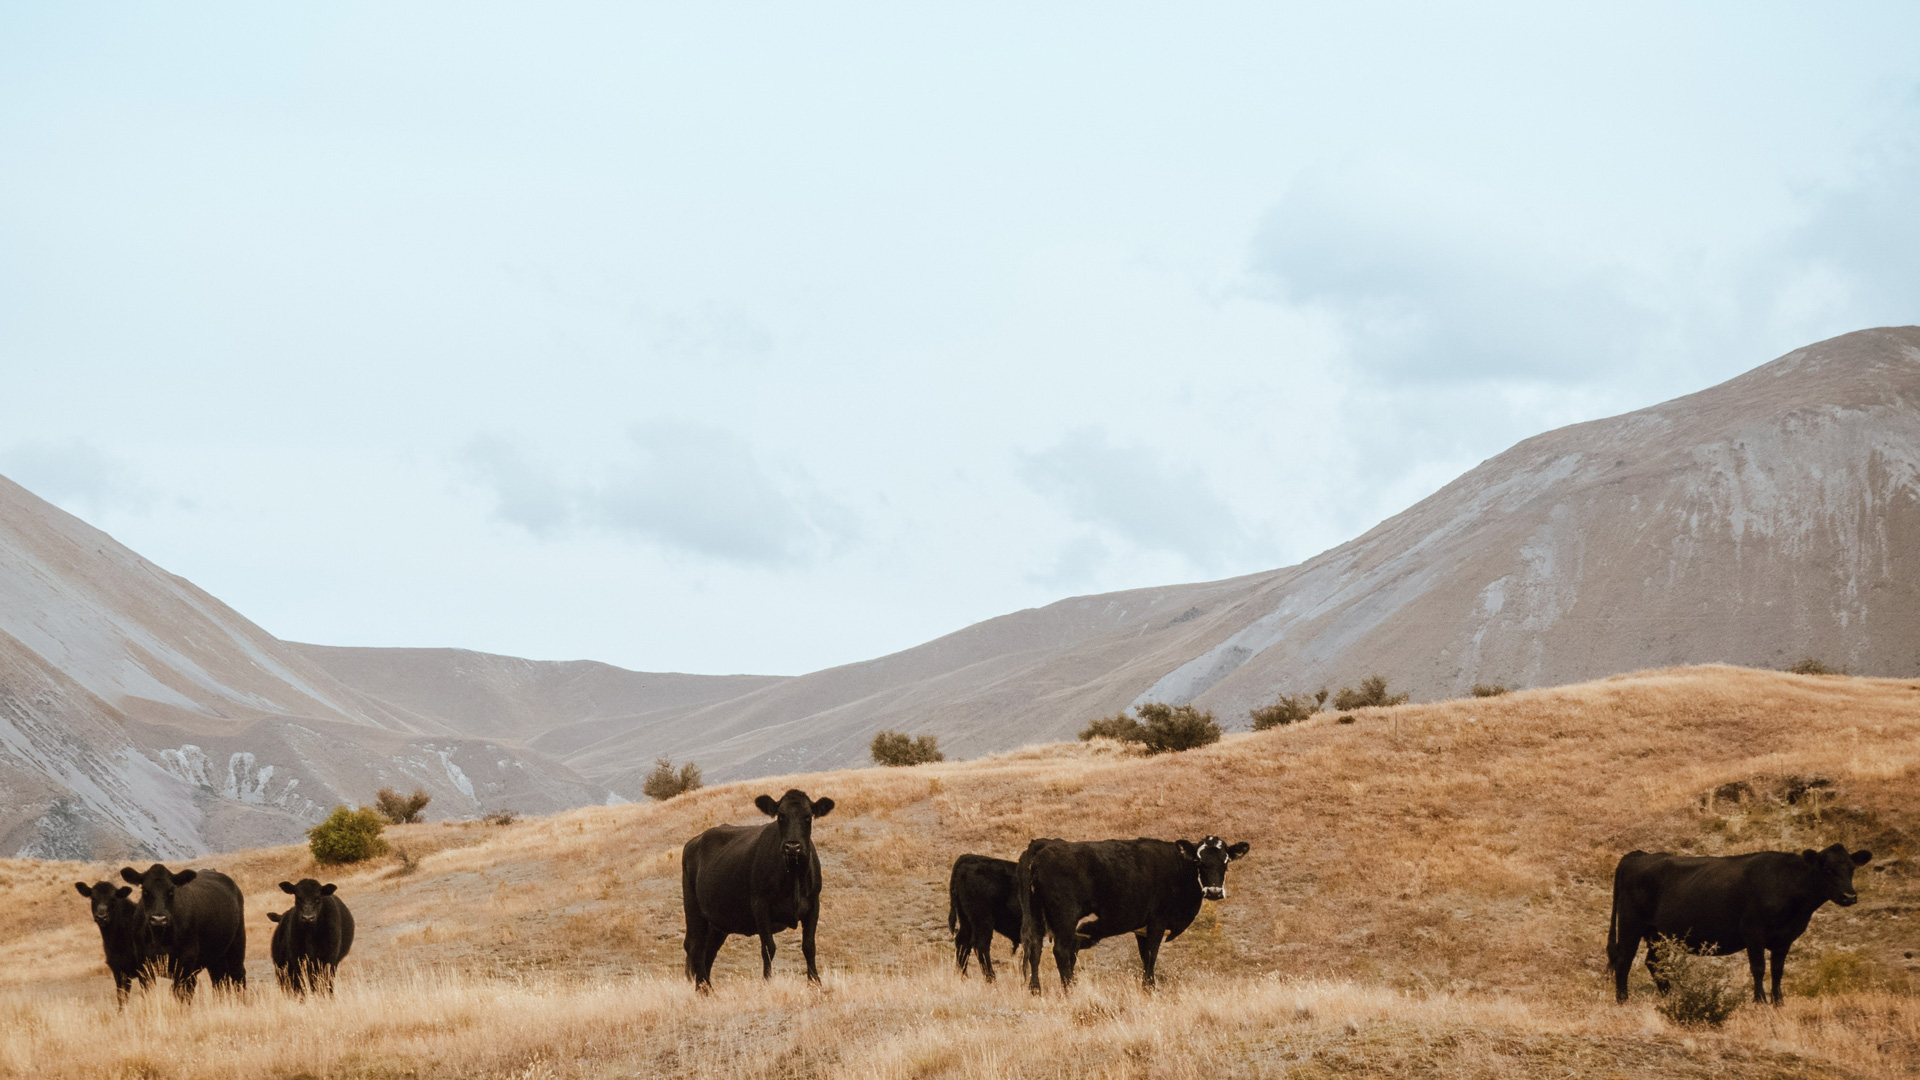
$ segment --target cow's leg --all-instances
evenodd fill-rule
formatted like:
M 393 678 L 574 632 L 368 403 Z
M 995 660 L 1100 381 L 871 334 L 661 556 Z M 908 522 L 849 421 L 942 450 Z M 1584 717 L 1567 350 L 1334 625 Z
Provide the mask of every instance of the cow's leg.
M 1143 987 L 1151 991 L 1155 985 L 1155 970 L 1158 951 L 1165 937 L 1165 929 L 1157 925 L 1150 925 L 1146 930 L 1136 936 L 1138 949 L 1143 967 Z
M 123 1009 L 131 991 L 132 976 L 122 971 L 114 971 L 113 975 L 116 991 L 116 999 L 118 1008 Z
M 1766 1003 L 1765 991 L 1766 951 L 1764 943 L 1752 943 L 1746 949 L 1753 986 L 1753 1002 L 1758 1003 Z
M 1622 1003 L 1628 1000 L 1629 992 L 1628 988 L 1630 975 L 1638 955 L 1642 941 L 1642 935 L 1638 927 L 1623 923 L 1619 928 L 1620 936 L 1612 945 L 1608 957 L 1609 965 L 1615 981 L 1616 1001 Z
M 959 917 L 958 924 L 954 932 L 954 942 L 957 968 L 961 976 L 965 977 L 968 973 L 969 958 L 973 945 L 972 927 L 963 912 Z
M 700 993 L 710 993 L 712 967 L 718 952 L 724 943 L 727 934 L 719 928 L 708 926 L 703 937 L 696 945 L 695 976 L 696 987 Z
M 818 915 L 817 904 L 805 914 L 801 921 L 802 938 L 801 947 L 806 966 L 808 982 L 819 985 L 820 979 L 816 963 L 816 931 Z
M 183 1004 L 190 1004 L 194 997 L 199 968 L 187 968 L 183 965 L 177 965 L 174 970 L 172 986 L 174 997 Z
M 700 956 L 705 949 L 709 930 L 707 922 L 689 907 L 685 914 L 685 933 L 683 941 L 683 950 L 685 954 L 685 973 L 688 979 L 700 986 L 705 981 L 702 975 Z
M 1772 949 L 1771 966 L 1771 1001 L 1776 1008 L 1782 1004 L 1781 982 L 1788 952 L 1791 946 L 1791 942 L 1782 942 Z
M 1662 954 L 1661 946 L 1656 941 L 1648 941 L 1645 963 L 1649 974 L 1653 979 L 1659 993 L 1664 994 L 1668 993 L 1670 989 L 1670 982 L 1662 976 L 1658 970 Z
M 974 924 L 972 950 L 977 954 L 985 980 L 990 983 L 996 981 L 991 956 L 994 932 L 991 922 L 983 920 Z

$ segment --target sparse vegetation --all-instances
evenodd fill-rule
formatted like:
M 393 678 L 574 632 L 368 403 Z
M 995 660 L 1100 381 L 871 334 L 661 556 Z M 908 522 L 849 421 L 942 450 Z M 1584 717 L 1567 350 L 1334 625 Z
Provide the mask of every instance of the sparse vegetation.
M 664 801 L 684 793 L 698 789 L 703 786 L 701 771 L 695 762 L 687 762 L 677 770 L 668 757 L 658 757 L 654 768 L 643 781 L 642 790 L 647 797 L 655 801 Z
M 1487 698 L 1499 696 L 1509 693 L 1509 688 L 1503 685 L 1495 684 L 1475 683 L 1470 690 L 1471 696 L 1475 698 Z
M 392 788 L 382 788 L 376 793 L 375 810 L 389 824 L 397 825 L 419 823 L 422 819 L 422 813 L 431 800 L 431 796 L 418 788 L 409 796 L 401 796 Z
M 1832 668 L 1817 658 L 1806 657 L 1792 665 L 1787 669 L 1790 673 L 1802 675 L 1843 675 L 1848 674 L 1844 668 Z
M 1138 744 L 1150 754 L 1185 751 L 1219 741 L 1222 732 L 1212 712 L 1197 709 L 1191 705 L 1171 706 L 1163 703 L 1149 702 L 1135 708 L 1136 718 L 1122 714 L 1093 721 L 1078 735 L 1082 742 L 1102 737 Z
M 1388 681 L 1385 677 L 1375 674 L 1362 679 L 1357 689 L 1343 686 L 1333 698 L 1334 708 L 1343 712 L 1362 708 L 1395 706 L 1407 703 L 1411 696 L 1406 693 L 1391 696 L 1388 692 Z
M 1249 716 L 1253 730 L 1261 731 L 1302 721 L 1308 718 L 1324 706 L 1330 692 L 1325 687 L 1311 694 L 1303 693 L 1296 695 L 1280 694 L 1273 703 L 1250 711 Z
M 1723 964 L 1713 958 L 1695 954 L 1678 939 L 1664 936 L 1654 941 L 1655 957 L 1652 966 L 1656 978 L 1669 984 L 1655 1009 L 1670 1022 L 1682 1027 L 1721 1027 L 1741 1004 L 1741 993 L 1730 987 Z
M 313 859 L 319 864 L 344 864 L 358 862 L 385 854 L 389 847 L 381 835 L 385 825 L 379 813 L 368 807 L 351 809 L 343 805 L 335 808 L 328 818 L 308 831 L 309 846 Z
M 944 755 L 938 748 L 937 737 L 930 735 L 910 736 L 901 732 L 883 731 L 876 734 L 870 745 L 870 753 L 873 761 L 879 765 L 901 767 L 944 761 Z
M 518 811 L 511 809 L 499 809 L 483 816 L 481 820 L 484 824 L 494 826 L 506 826 L 514 824 L 519 818 Z

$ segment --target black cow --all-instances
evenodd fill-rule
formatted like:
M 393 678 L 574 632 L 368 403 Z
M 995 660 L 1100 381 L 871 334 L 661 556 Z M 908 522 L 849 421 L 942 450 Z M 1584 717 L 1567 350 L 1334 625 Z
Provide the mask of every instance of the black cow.
M 1033 840 L 1020 858 L 1017 891 L 1022 910 L 1022 944 L 1030 991 L 1040 992 L 1040 945 L 1049 933 L 1054 939 L 1053 951 L 1064 988 L 1071 986 L 1078 951 L 1107 937 L 1135 933 L 1143 967 L 1143 984 L 1150 989 L 1155 984 L 1155 966 L 1160 945 L 1179 936 L 1197 915 L 1203 899 L 1223 900 L 1226 864 L 1244 856 L 1251 846 L 1244 842 L 1228 845 L 1216 836 L 1207 836 L 1199 843 L 1147 839 L 1080 842 L 1049 839 Z
M 1788 950 L 1807 927 L 1812 914 L 1829 900 L 1845 908 L 1859 900 L 1853 886 L 1853 869 L 1872 860 L 1870 851 L 1851 852 L 1836 843 L 1823 851 L 1784 852 L 1766 851 L 1730 857 L 1683 856 L 1635 850 L 1624 856 L 1616 869 L 1607 950 L 1618 1002 L 1628 1000 L 1628 977 L 1643 938 L 1649 941 L 1647 964 L 1651 973 L 1657 962 L 1655 938 L 1672 937 L 1694 951 L 1716 956 L 1746 950 L 1753 981 L 1753 1001 L 1764 1002 L 1765 950 L 1772 950 L 1772 1003 L 1781 1003 L 1780 983 Z M 1655 974 L 1657 986 L 1663 994 L 1669 987 Z
M 83 882 L 75 882 L 76 891 L 90 900 L 93 919 L 101 934 L 106 963 L 115 982 L 117 1001 L 123 1008 L 134 980 L 139 980 L 143 987 L 150 985 L 151 979 L 147 967 L 137 905 L 127 898 L 133 890 L 127 886 L 117 886 L 106 880 L 90 886 Z
M 770 978 L 775 932 L 800 926 L 808 980 L 818 983 L 815 938 L 822 878 L 819 860 L 810 837 L 813 820 L 829 813 L 835 803 L 829 798 L 812 800 L 800 790 L 789 790 L 779 801 L 761 794 L 754 804 L 775 821 L 761 826 L 716 826 L 701 833 L 684 845 L 682 882 L 686 924 L 686 973 L 701 991 L 710 990 L 712 963 L 725 939 L 732 934 L 757 934 L 760 938 L 764 978 Z
M 165 972 L 172 981 L 174 994 L 183 1002 L 191 1002 L 199 972 L 206 969 L 215 988 L 245 988 L 245 948 L 244 903 L 239 889 L 228 876 L 215 870 L 169 872 L 163 865 L 155 864 L 142 874 L 127 866 L 120 872 L 124 881 L 141 886 L 142 894 L 137 906 L 145 956 L 154 959 L 165 958 Z
M 284 881 L 278 884 L 281 890 L 294 896 L 296 906 L 284 915 L 269 912 L 269 920 L 277 923 L 271 950 L 281 986 L 296 994 L 322 991 L 331 994 L 339 963 L 346 957 L 354 938 L 354 920 L 348 907 L 336 894 L 336 885 L 307 878 L 296 884 Z
M 975 854 L 963 854 L 954 861 L 950 881 L 949 929 L 954 933 L 957 966 L 964 977 L 967 973 L 970 954 L 977 954 L 985 978 L 991 983 L 995 978 L 990 952 L 993 935 L 996 931 L 1011 940 L 1014 951 L 1019 950 L 1022 919 L 1016 885 L 1018 864 L 1013 861 Z

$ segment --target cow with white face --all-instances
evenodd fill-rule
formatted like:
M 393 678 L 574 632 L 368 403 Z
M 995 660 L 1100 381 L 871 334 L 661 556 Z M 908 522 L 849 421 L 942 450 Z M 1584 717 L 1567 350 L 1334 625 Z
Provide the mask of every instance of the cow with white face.
M 1016 888 L 1022 911 L 1022 957 L 1032 992 L 1040 992 L 1040 946 L 1047 936 L 1053 937 L 1053 951 L 1064 989 L 1071 986 L 1078 951 L 1110 936 L 1136 935 L 1146 988 L 1154 986 L 1158 948 L 1180 935 L 1196 917 L 1204 900 L 1224 900 L 1226 866 L 1247 854 L 1251 845 L 1245 842 L 1230 844 L 1211 834 L 1199 842 L 1149 839 L 1072 842 L 1054 839 L 1033 840 L 1019 862 Z

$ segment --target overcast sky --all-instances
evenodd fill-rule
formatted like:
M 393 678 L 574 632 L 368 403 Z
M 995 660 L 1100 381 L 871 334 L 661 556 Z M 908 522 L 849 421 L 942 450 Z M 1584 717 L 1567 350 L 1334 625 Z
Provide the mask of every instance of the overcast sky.
M 1826 335 L 1920 318 L 1920 8 L 1910 4 L 1673 6 L 1380 6 L 874 5 L 498 6 L 455 4 L 5 5 L 0 20 L 0 471 L 211 592 L 281 637 L 336 644 L 450 646 L 658 670 L 795 673 L 902 649 L 983 618 L 1081 593 L 1229 576 L 1295 563 L 1358 533 L 1528 434 L 1693 392 Z

